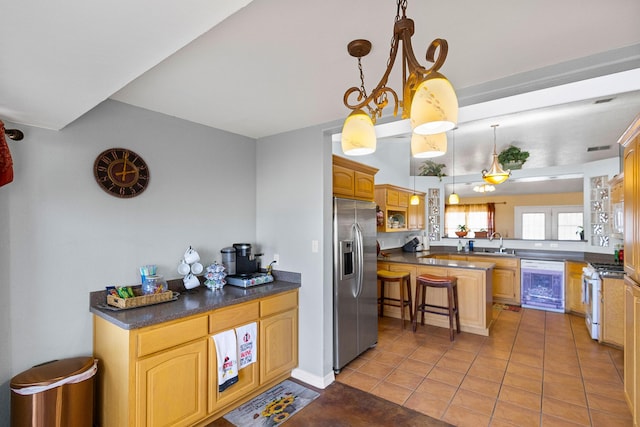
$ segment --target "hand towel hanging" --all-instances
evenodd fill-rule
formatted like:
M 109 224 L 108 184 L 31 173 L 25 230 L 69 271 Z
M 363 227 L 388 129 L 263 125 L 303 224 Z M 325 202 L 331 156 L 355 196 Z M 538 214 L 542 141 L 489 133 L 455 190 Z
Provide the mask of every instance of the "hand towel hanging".
M 233 330 L 228 330 L 212 336 L 216 346 L 219 390 L 221 392 L 225 390 L 230 386 L 238 382 L 237 355 L 237 345 L 235 331 Z
M 238 343 L 239 366 L 238 369 L 241 369 L 255 362 L 257 357 L 257 325 L 254 321 L 253 323 L 236 328 L 236 332 Z
M 9 148 L 6 141 L 5 134 L 5 129 L 4 124 L 0 119 L 0 187 L 9 183 L 13 181 L 13 165 L 11 156 Z

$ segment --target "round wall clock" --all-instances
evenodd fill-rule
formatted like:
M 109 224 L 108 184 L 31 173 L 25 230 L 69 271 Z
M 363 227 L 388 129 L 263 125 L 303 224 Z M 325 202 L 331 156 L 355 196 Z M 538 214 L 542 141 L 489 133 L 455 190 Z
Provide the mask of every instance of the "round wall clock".
M 144 160 L 137 154 L 130 150 L 122 148 L 111 148 L 101 153 L 96 159 L 94 163 L 94 175 L 97 182 L 104 191 L 114 196 L 122 198 L 129 198 L 134 197 L 140 194 L 147 188 L 149 181 L 149 170 Z

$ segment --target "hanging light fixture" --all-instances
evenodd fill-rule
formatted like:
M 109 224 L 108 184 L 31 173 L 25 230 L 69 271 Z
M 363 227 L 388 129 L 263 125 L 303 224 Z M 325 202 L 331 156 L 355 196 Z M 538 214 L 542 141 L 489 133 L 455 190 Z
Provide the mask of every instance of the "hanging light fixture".
M 488 183 L 497 185 L 502 183 L 508 179 L 511 174 L 511 170 L 504 171 L 500 165 L 498 160 L 498 156 L 496 152 L 496 128 L 500 125 L 496 124 L 492 125 L 494 132 L 494 137 L 493 160 L 490 169 L 482 171 L 482 178 Z
M 447 138 L 446 133 L 442 133 L 431 135 L 422 135 L 414 133 L 413 132 L 411 140 L 411 149 L 412 157 L 417 158 L 431 158 L 441 156 L 445 154 L 447 150 Z
M 453 178 L 452 192 L 450 195 L 448 200 L 451 205 L 459 204 L 460 200 L 459 195 L 455 193 L 455 131 L 455 127 L 452 132 L 452 180 Z
M 476 192 L 484 193 L 487 192 L 491 192 L 495 191 L 495 187 L 493 185 L 487 184 L 480 184 L 482 185 L 474 186 L 473 190 Z
M 448 48 L 447 40 L 441 39 L 434 39 L 427 49 L 426 60 L 434 65 L 430 68 L 426 68 L 419 64 L 412 49 L 411 38 L 414 33 L 414 21 L 406 16 L 407 0 L 398 0 L 392 41 L 386 69 L 377 86 L 368 95 L 365 87 L 361 59 L 371 51 L 371 42 L 362 39 L 354 40 L 348 44 L 348 53 L 358 59 L 358 66 L 360 73 L 361 87 L 350 87 L 345 93 L 343 99 L 344 105 L 355 113 L 368 114 L 372 121 L 365 124 L 372 130 L 361 133 L 368 138 L 357 139 L 356 133 L 344 133 L 351 130 L 347 127 L 350 115 L 345 122 L 342 137 L 343 147 L 349 148 L 355 146 L 375 152 L 375 142 L 371 142 L 370 136 L 377 118 L 382 117 L 382 111 L 390 102 L 389 97 L 393 98 L 394 116 L 397 115 L 399 105 L 402 104 L 402 119 L 409 118 L 413 132 L 422 135 L 429 135 L 442 133 L 452 129 L 458 122 L 458 100 L 452 85 L 439 71 L 446 59 Z M 386 85 L 399 51 L 400 42 L 402 42 L 402 101 L 399 101 L 396 91 Z M 360 150 L 352 150 L 352 155 L 365 154 Z M 357 94 L 353 103 L 348 100 L 352 94 Z
M 417 194 L 416 193 L 416 180 L 415 167 L 412 169 L 414 169 L 413 173 L 414 179 L 413 194 L 410 198 L 410 205 L 418 205 L 420 204 L 420 200 Z

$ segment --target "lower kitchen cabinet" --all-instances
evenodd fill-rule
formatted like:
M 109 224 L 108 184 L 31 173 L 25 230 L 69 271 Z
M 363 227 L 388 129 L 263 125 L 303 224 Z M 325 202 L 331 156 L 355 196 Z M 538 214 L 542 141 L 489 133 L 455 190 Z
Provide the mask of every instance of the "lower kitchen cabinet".
M 565 311 L 584 316 L 586 315 L 586 308 L 582 301 L 582 269 L 588 265 L 586 263 L 573 261 L 567 261 L 565 264 L 566 291 L 565 289 Z
M 640 287 L 635 284 L 629 277 L 624 278 L 625 285 L 624 310 L 624 395 L 633 417 L 633 426 L 640 426 L 640 331 Z
M 94 316 L 94 356 L 99 359 L 97 405 L 99 426 L 183 426 L 206 425 L 226 412 L 236 407 L 288 377 L 298 362 L 298 291 L 294 290 L 230 306 L 209 312 L 137 329 L 126 330 L 98 316 Z M 256 321 L 258 333 L 256 362 L 240 370 L 238 382 L 222 392 L 218 392 L 216 348 L 212 336 L 219 332 L 248 324 Z
M 614 345 L 622 348 L 624 344 L 624 281 L 621 279 L 604 278 L 602 282 L 601 297 L 602 306 L 601 319 L 601 331 L 599 341 L 603 343 Z

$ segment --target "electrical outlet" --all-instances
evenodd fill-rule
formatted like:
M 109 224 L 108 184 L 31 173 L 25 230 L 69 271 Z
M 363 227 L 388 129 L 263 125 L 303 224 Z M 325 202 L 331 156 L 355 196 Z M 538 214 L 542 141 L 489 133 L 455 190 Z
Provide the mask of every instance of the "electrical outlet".
M 274 254 L 273 259 L 273 260 L 275 264 L 279 264 L 279 254 Z
M 319 250 L 319 244 L 318 240 L 312 240 L 312 242 L 311 249 L 312 253 L 317 253 Z

